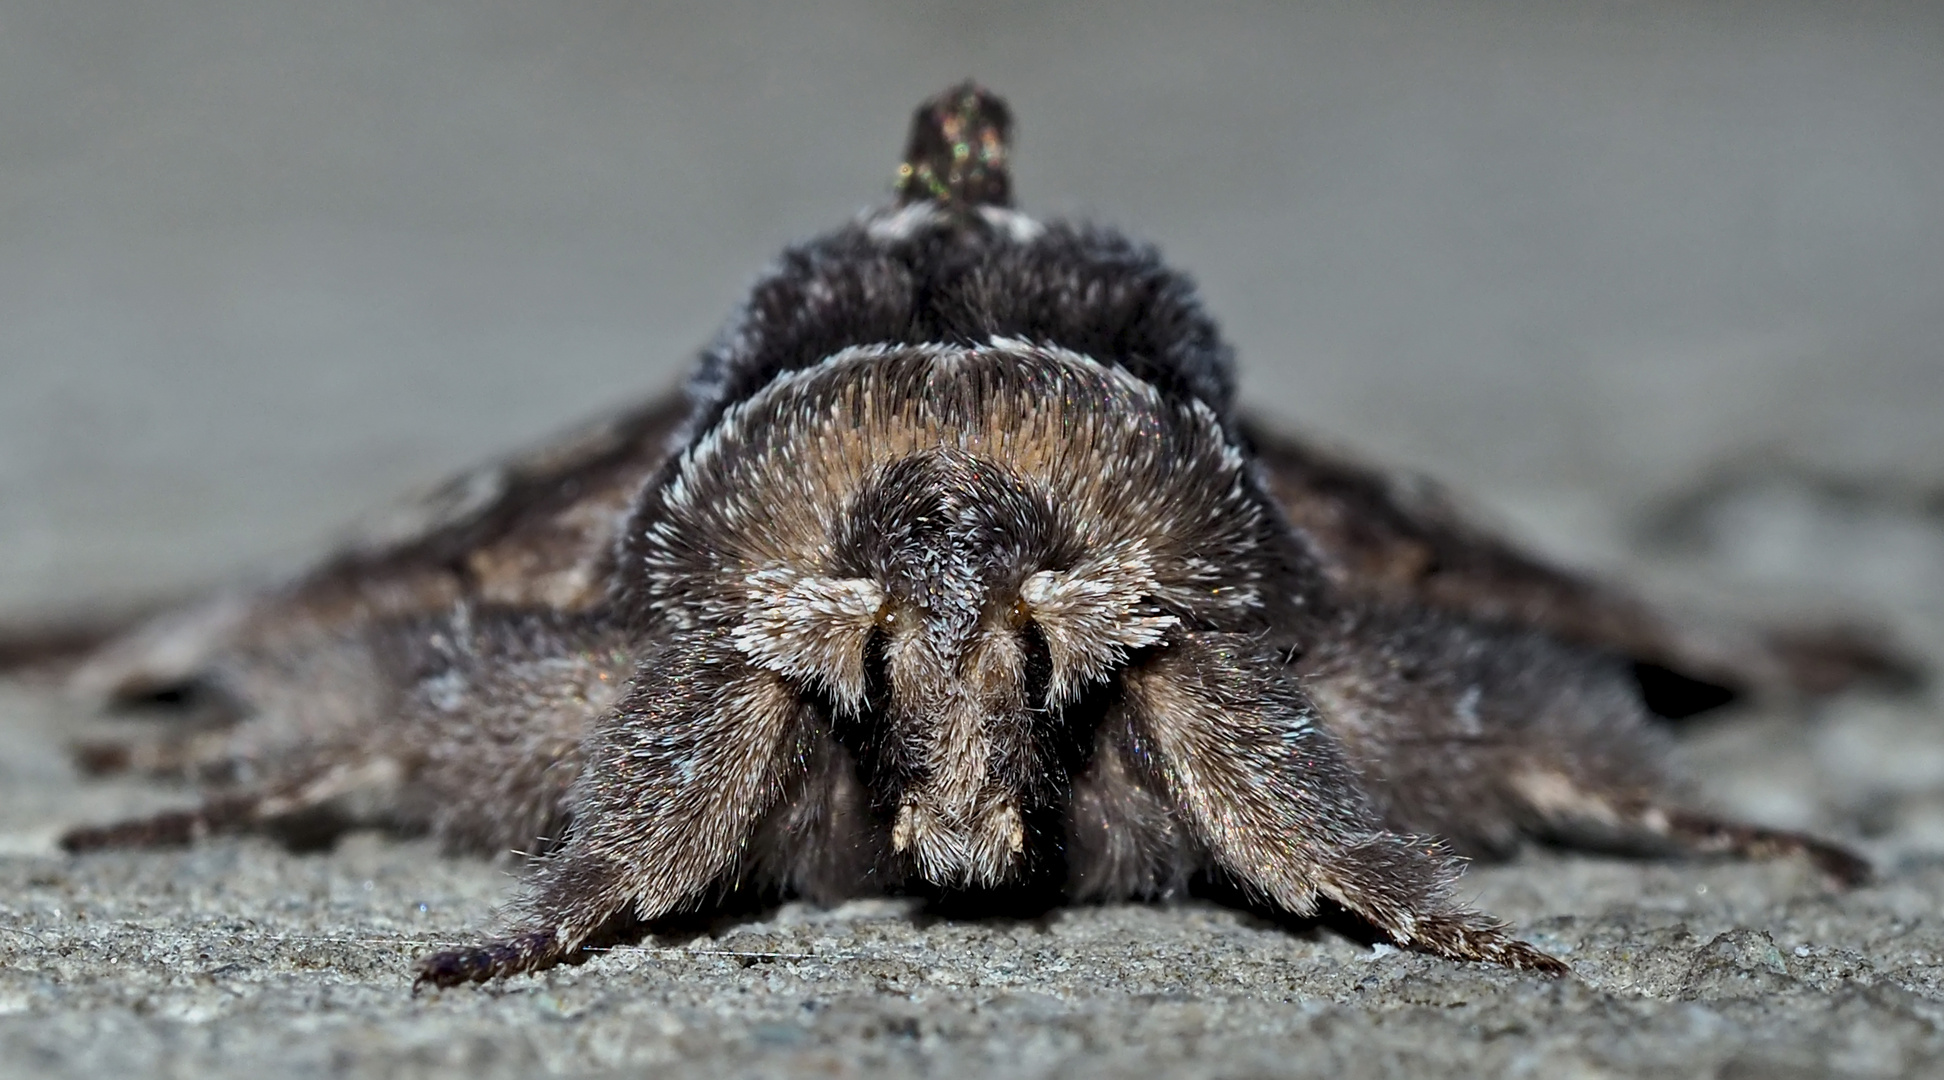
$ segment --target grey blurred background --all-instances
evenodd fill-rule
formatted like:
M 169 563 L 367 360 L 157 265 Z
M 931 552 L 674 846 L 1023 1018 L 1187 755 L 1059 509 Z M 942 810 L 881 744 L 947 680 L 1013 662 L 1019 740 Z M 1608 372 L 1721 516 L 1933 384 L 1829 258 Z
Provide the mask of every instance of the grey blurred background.
M 1837 474 L 1944 481 L 1944 4 L 1506 2 L 1301 4 L 719 3 L 681 7 L 609 2 L 151 0 L 143 4 L 0 0 L 0 615 L 169 593 L 245 571 L 273 572 L 316 550 L 345 519 L 453 469 L 671 383 L 774 251 L 883 197 L 911 106 L 946 83 L 972 74 L 1011 98 L 1019 121 L 1018 192 L 1030 211 L 1095 216 L 1151 238 L 1196 278 L 1242 354 L 1247 399 L 1262 411 L 1452 480 L 1557 552 L 1594 563 L 1618 558 L 1623 520 L 1721 462 L 1766 454 Z

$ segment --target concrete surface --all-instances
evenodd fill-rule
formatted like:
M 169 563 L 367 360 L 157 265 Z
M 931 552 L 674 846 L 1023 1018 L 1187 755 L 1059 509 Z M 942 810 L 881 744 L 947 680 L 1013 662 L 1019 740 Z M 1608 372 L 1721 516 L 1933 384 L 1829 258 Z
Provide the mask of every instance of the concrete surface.
M 1021 122 L 1021 198 L 1040 213 L 1088 212 L 1154 238 L 1196 275 L 1242 351 L 1249 398 L 1266 411 L 1451 479 L 1559 556 L 1631 574 L 1677 600 L 1738 609 L 1877 612 L 1939 663 L 1944 656 L 1944 8 L 1920 4 L 1505 3 L 1304 5 L 720 4 L 694 11 L 635 4 L 87 3 L 0 0 L 0 612 L 4 619 L 142 599 L 296 564 L 348 518 L 458 466 L 670 381 L 776 246 L 829 225 L 883 191 L 909 107 L 946 82 L 973 73 L 1012 97 Z M 254 841 L 73 860 L 50 853 L 59 826 L 183 800 L 180 790 L 77 781 L 59 747 L 98 721 L 41 686 L 0 683 L 0 1075 L 531 1075 L 1864 1076 L 1944 1074 L 1944 712 L 1937 697 L 1848 697 L 1800 714 L 1745 712 L 1688 726 L 1682 738 L 1701 785 L 1729 810 L 1856 839 L 1886 871 L 1880 885 L 1837 895 L 1795 864 L 1661 866 L 1539 853 L 1468 879 L 1479 900 L 1576 965 L 1578 979 L 1551 983 L 1269 926 L 1219 906 L 1079 908 L 1034 923 L 941 921 L 888 904 L 784 911 L 489 990 L 408 996 L 408 957 L 487 923 L 511 870 L 362 834 L 323 854 L 291 854 Z

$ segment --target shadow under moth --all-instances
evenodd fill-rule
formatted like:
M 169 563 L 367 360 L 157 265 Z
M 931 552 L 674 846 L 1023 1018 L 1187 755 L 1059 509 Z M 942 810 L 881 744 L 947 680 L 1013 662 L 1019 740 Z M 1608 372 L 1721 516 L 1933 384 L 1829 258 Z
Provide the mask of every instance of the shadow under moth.
M 1453 895 L 1463 858 L 1510 856 L 1529 839 L 1646 855 L 1805 856 L 1843 883 L 1866 876 L 1864 861 L 1829 842 L 1711 816 L 1672 778 L 1659 714 L 1680 717 L 1733 698 L 1819 695 L 1898 667 L 1874 641 L 1840 630 L 1781 631 L 1673 617 L 1614 586 L 1551 566 L 1465 516 L 1440 490 L 1266 428 L 1236 409 L 1230 350 L 1185 278 L 1116 230 L 1035 219 L 1013 208 L 1007 105 L 968 83 L 919 107 L 890 205 L 782 254 L 704 354 L 687 392 L 618 413 L 537 450 L 459 477 L 293 581 L 204 600 L 127 627 L 82 657 L 72 679 L 99 700 L 193 703 L 148 736 L 80 746 L 83 767 L 191 777 L 204 792 L 196 808 L 68 832 L 68 850 L 171 844 L 247 829 L 294 837 L 370 825 L 433 836 L 453 851 L 528 855 L 525 886 L 496 936 L 418 960 L 418 981 L 443 986 L 542 970 L 671 917 L 744 898 L 836 900 L 884 892 L 953 900 L 960 910 L 1176 896 L 1207 883 L 1294 918 L 1332 909 L 1403 947 L 1550 973 L 1565 967 Z

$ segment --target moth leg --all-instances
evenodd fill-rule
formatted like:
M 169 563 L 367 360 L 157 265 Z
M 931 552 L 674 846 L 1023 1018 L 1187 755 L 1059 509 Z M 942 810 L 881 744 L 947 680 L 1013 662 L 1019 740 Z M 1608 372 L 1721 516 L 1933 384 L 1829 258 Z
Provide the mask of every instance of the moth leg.
M 1768 857 L 1801 853 L 1841 882 L 1854 883 L 1867 876 L 1867 864 L 1855 854 L 1806 836 L 1721 820 L 1683 807 L 1667 766 L 1668 736 L 1649 723 L 1625 669 L 1607 658 L 1528 631 L 1471 623 L 1408 609 L 1369 606 L 1347 613 L 1329 638 L 1300 661 L 1304 688 L 1359 770 L 1382 818 L 1398 831 L 1434 831 L 1470 854 L 1511 856 L 1525 837 L 1538 837 L 1567 846 L 1644 855 L 1689 853 Z
M 1719 856 L 1755 860 L 1800 856 L 1841 885 L 1854 886 L 1868 882 L 1874 873 L 1868 860 L 1842 846 L 1799 832 L 1735 821 L 1683 807 L 1660 794 L 1625 788 L 1603 790 L 1596 784 L 1569 781 L 1557 773 L 1525 773 L 1512 784 L 1544 826 L 1536 831 L 1579 846 L 1628 850 L 1638 853 Z
M 1514 774 L 1509 786 L 1514 798 L 1524 803 L 1532 832 L 1572 846 L 1643 854 L 1719 856 L 1756 860 L 1800 856 L 1843 886 L 1862 885 L 1872 877 L 1872 868 L 1866 859 L 1840 845 L 1799 832 L 1734 821 L 1684 807 L 1661 791 L 1628 784 L 1605 783 L 1597 776 L 1569 777 L 1563 770 L 1533 769 Z
M 58 842 L 69 853 L 116 848 L 164 847 L 185 845 L 211 835 L 263 830 L 294 822 L 324 807 L 327 803 L 358 790 L 396 782 L 401 771 L 396 761 L 386 757 L 373 757 L 310 769 L 295 779 L 209 796 L 195 808 L 160 813 L 99 826 L 83 826 L 65 832 Z
M 294 824 L 340 796 L 397 782 L 402 768 L 392 758 L 363 758 L 309 769 L 297 777 L 269 785 L 209 796 L 191 810 L 164 810 L 159 814 L 98 826 L 79 826 L 60 835 L 60 850 L 75 853 L 123 847 L 178 847 L 218 833 L 240 833 Z M 328 830 L 335 834 L 342 825 Z
M 754 831 L 801 768 L 798 741 L 811 719 L 795 691 L 779 675 L 747 664 L 722 631 L 684 634 L 641 662 L 620 704 L 589 731 L 585 765 L 571 800 L 573 817 L 565 844 L 541 861 L 509 935 L 482 945 L 431 954 L 418 961 L 416 985 L 450 986 L 541 970 L 568 959 L 617 917 L 649 921 L 697 902 L 711 885 L 731 873 Z
M 1867 859 L 1840 845 L 1802 833 L 1719 819 L 1703 813 L 1677 810 L 1665 813 L 1665 836 L 1683 851 L 1700 855 L 1719 854 L 1748 859 L 1767 859 L 1791 856 L 1804 857 L 1828 876 L 1846 887 L 1866 884 L 1873 877 L 1873 869 Z
M 1460 865 L 1439 842 L 1386 831 L 1374 814 L 1350 763 L 1283 664 L 1282 653 L 1244 635 L 1190 633 L 1174 641 L 1124 677 L 1126 735 L 1133 760 L 1144 763 L 1196 841 L 1220 868 L 1294 915 L 1312 914 L 1319 896 L 1328 898 L 1404 945 L 1448 957 L 1558 974 L 1568 970 L 1562 962 L 1511 936 L 1501 922 L 1462 906 L 1452 895 Z
M 171 811 L 94 826 L 75 827 L 63 833 L 58 842 L 62 850 L 72 853 L 116 849 L 184 846 L 209 835 L 246 831 L 259 823 L 254 811 L 262 799 L 254 794 L 211 797 L 192 809 Z

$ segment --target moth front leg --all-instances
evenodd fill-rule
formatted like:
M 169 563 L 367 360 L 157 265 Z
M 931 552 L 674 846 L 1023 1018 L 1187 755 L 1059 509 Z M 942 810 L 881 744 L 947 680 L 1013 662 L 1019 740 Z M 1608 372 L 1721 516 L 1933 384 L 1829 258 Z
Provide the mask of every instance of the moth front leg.
M 1313 914 L 1318 896 L 1327 897 L 1405 946 L 1449 957 L 1560 974 L 1566 965 L 1509 935 L 1500 922 L 1466 908 L 1452 896 L 1460 864 L 1436 841 L 1386 831 L 1378 822 L 1346 757 L 1284 665 L 1281 652 L 1245 635 L 1191 633 L 1180 635 L 1124 677 L 1127 751 L 1167 796 L 1191 835 L 1224 871 L 1294 915 Z
M 417 983 L 446 986 L 541 970 L 570 957 L 613 917 L 626 912 L 647 921 L 693 903 L 732 868 L 748 838 L 800 765 L 799 740 L 805 735 L 807 715 L 799 696 L 777 674 L 749 665 L 722 631 L 686 633 L 639 663 L 630 691 L 588 735 L 586 762 L 572 800 L 572 821 L 566 843 L 541 863 L 528 889 L 512 934 L 480 946 L 431 954 L 418 963 Z

